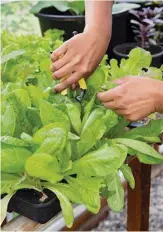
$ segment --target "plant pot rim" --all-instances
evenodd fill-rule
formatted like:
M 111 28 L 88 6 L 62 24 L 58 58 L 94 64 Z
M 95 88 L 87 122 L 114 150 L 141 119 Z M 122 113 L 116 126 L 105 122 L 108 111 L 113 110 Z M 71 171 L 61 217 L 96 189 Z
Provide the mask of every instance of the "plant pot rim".
M 71 21 L 78 20 L 85 20 L 85 15 L 60 15 L 52 14 L 40 13 L 41 12 L 34 14 L 36 17 L 41 18 L 49 18 L 53 20 L 64 20 L 62 21 L 66 20 L 67 22 L 67 20 Z
M 35 17 L 42 18 L 49 18 L 53 20 L 73 21 L 78 20 L 85 20 L 85 15 L 60 15 L 54 14 L 42 13 L 40 12 L 33 15 L 37 16 Z M 119 17 L 123 15 L 127 15 L 129 12 L 127 9 L 126 11 L 114 12 L 113 11 L 112 16 L 117 17 Z
M 119 48 L 124 47 L 129 47 L 133 48 L 136 47 L 140 47 L 138 43 L 123 43 L 125 44 L 120 44 L 116 46 L 113 48 L 113 52 L 118 55 L 125 58 L 128 58 L 128 55 L 119 51 L 118 52 Z M 161 56 L 162 54 L 163 56 L 163 47 L 162 47 L 159 45 L 150 45 L 150 47 L 156 47 L 160 48 L 160 52 L 159 52 L 155 54 L 151 54 L 153 58 L 156 58 Z

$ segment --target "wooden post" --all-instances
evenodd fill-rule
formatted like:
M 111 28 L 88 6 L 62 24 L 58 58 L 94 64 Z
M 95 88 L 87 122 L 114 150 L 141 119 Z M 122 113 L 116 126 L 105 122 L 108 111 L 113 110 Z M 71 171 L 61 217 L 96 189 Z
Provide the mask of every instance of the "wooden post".
M 130 231 L 148 231 L 149 227 L 149 215 L 150 197 L 150 193 L 151 173 L 151 165 L 141 164 L 137 159 L 133 159 L 129 164 L 132 169 L 135 179 L 136 185 L 134 190 L 132 190 L 129 186 L 128 189 L 128 200 L 127 205 L 128 203 L 127 214 L 127 230 Z

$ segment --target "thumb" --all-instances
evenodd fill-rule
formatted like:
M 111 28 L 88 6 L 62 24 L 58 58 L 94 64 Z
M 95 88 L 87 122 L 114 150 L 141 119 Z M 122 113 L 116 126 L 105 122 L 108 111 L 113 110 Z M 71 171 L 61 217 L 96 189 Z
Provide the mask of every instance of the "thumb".
M 115 83 L 119 85 L 124 84 L 127 82 L 132 80 L 134 78 L 132 77 L 124 77 L 122 78 L 121 78 L 117 80 L 114 81 Z

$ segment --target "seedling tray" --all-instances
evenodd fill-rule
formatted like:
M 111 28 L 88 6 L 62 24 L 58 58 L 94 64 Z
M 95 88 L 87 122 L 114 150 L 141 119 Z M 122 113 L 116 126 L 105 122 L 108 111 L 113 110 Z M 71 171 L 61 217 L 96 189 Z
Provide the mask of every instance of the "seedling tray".
M 39 200 L 42 199 L 42 193 L 40 193 L 34 190 L 27 189 L 23 189 L 16 192 L 16 194 L 12 197 L 8 206 L 8 212 L 15 212 L 25 217 L 29 218 L 38 223 L 43 224 L 47 222 L 61 211 L 61 209 L 59 201 L 54 193 L 49 190 L 45 190 L 44 193 L 45 193 L 47 197 L 43 202 Z

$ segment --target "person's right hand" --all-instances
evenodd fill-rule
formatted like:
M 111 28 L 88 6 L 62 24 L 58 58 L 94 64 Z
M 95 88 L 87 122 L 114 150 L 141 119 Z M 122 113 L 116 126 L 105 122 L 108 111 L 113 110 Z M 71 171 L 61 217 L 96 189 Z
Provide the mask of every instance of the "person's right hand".
M 92 74 L 99 64 L 103 57 L 105 53 L 111 36 L 104 32 L 104 33 L 99 32 L 96 28 L 92 29 L 86 30 L 84 32 L 73 37 L 57 49 L 51 54 L 52 65 L 51 66 L 51 70 L 53 73 L 53 79 L 61 79 L 67 76 L 67 78 L 56 86 L 55 91 L 60 92 L 70 86 L 74 86 L 81 78 L 88 78 Z

